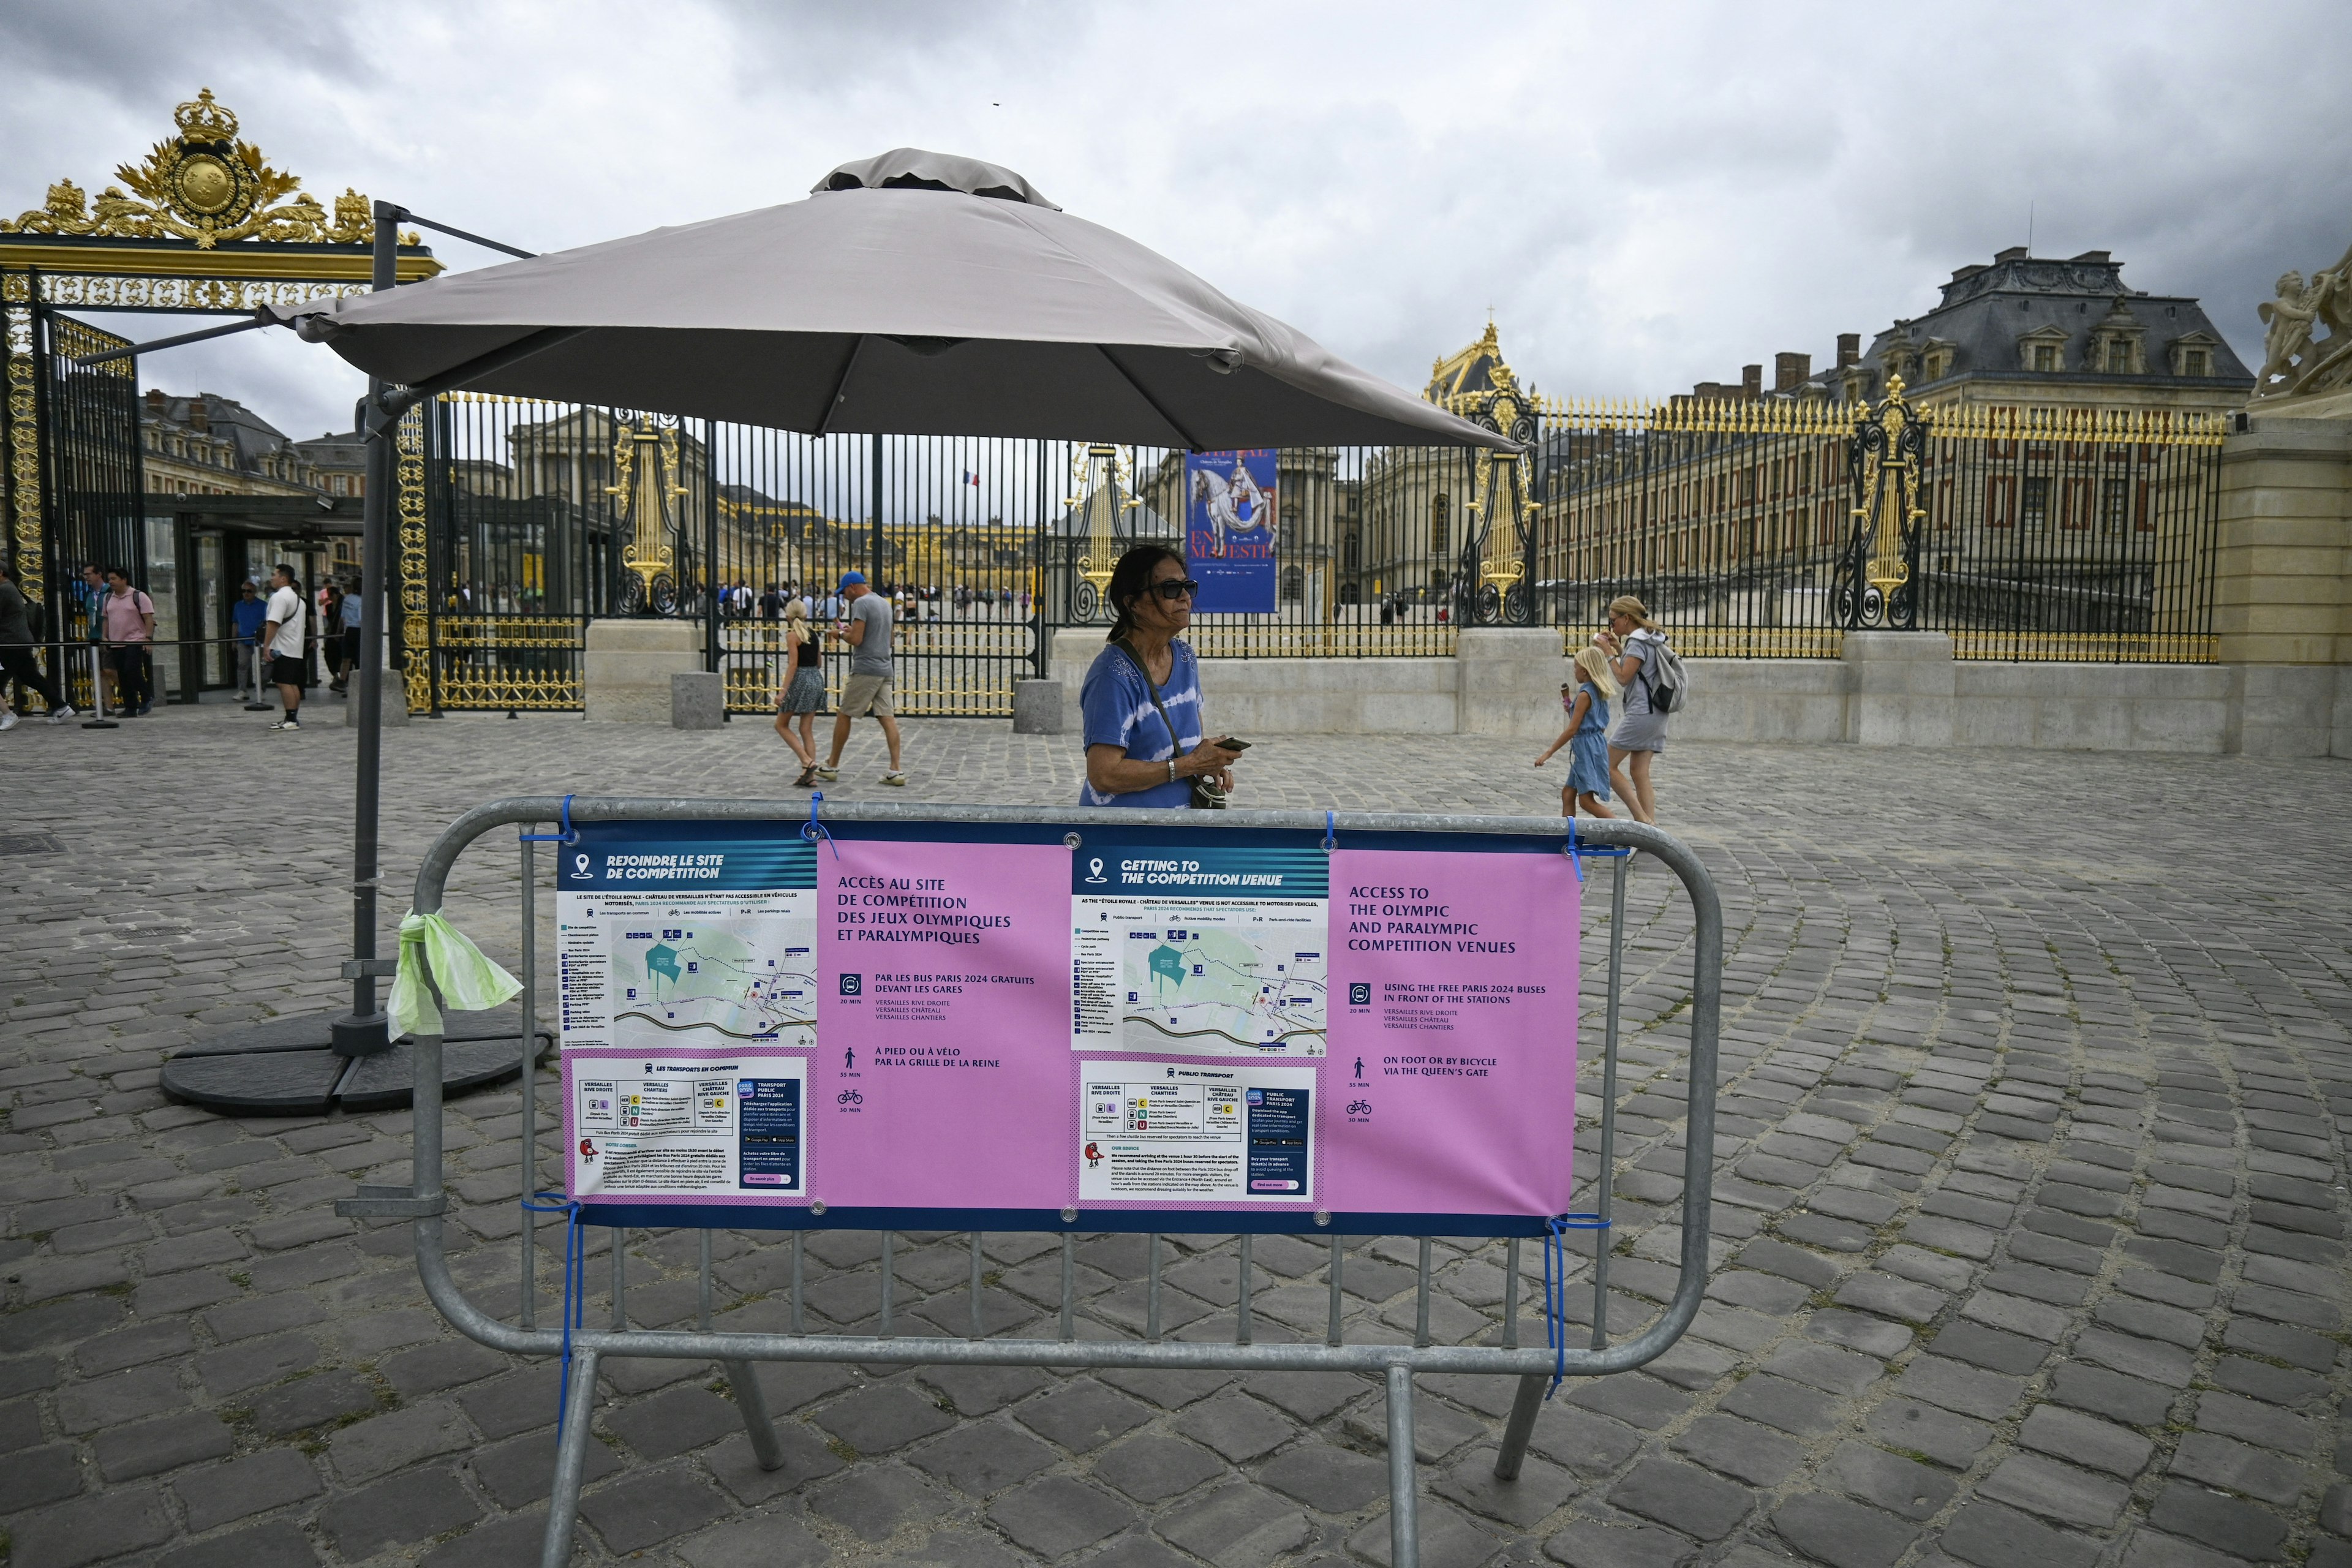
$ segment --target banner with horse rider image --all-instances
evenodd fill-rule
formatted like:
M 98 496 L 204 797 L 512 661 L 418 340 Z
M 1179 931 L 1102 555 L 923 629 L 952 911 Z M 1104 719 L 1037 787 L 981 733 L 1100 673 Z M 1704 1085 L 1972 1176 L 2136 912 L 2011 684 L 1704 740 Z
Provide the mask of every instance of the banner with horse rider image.
M 1201 584 L 1193 608 L 1200 613 L 1273 614 L 1276 608 L 1276 451 L 1271 447 L 1187 454 L 1185 460 L 1186 552 L 1192 574 Z

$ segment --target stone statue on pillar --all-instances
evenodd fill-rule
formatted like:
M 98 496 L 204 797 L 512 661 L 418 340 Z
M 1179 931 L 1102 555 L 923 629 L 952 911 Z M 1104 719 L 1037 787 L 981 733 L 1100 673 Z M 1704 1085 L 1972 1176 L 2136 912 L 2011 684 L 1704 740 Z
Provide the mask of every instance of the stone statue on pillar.
M 2352 248 L 2333 267 L 2305 278 L 2292 270 L 2279 279 L 2274 299 L 2257 307 L 2266 327 L 2265 357 L 2252 400 L 2271 412 L 2281 400 L 2341 393 L 2352 383 Z

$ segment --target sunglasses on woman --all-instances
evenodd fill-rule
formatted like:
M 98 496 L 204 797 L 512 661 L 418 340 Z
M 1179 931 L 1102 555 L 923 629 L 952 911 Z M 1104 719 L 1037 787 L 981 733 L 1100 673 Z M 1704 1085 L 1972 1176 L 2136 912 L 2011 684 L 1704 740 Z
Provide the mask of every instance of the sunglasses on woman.
M 1196 596 L 1201 585 L 1197 580 L 1188 578 L 1180 580 L 1172 580 L 1153 584 L 1152 591 L 1164 601 L 1171 603 L 1182 598 Z

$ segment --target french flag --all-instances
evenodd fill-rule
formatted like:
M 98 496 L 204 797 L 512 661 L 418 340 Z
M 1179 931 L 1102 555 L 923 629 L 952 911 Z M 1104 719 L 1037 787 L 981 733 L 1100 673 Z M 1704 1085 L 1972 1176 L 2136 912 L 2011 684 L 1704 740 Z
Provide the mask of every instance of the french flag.
M 981 484 L 980 476 L 969 470 L 963 470 L 963 483 L 971 486 L 977 487 Z

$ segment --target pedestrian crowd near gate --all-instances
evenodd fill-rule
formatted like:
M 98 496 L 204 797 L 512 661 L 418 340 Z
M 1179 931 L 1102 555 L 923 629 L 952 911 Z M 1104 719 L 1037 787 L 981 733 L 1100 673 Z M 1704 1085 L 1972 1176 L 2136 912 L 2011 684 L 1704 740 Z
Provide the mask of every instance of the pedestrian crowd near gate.
M 0 562 L 0 733 L 16 727 L 24 718 L 7 690 L 39 698 L 45 721 L 54 725 L 82 718 L 86 727 L 113 728 L 121 720 L 151 717 L 160 697 L 155 655 L 163 648 L 200 654 L 206 639 L 167 639 L 157 637 L 158 607 L 127 566 L 84 566 L 72 586 L 77 635 L 43 637 L 35 623 L 40 610 L 20 590 L 14 569 Z M 361 652 L 362 582 L 358 576 L 328 577 L 310 591 L 295 565 L 281 562 L 264 583 L 244 579 L 226 612 L 232 633 L 225 640 L 238 695 L 248 711 L 276 711 L 270 731 L 298 731 L 305 693 L 322 688 L 336 698 L 346 697 Z M 78 684 L 87 689 L 87 708 L 76 704 L 70 694 Z

